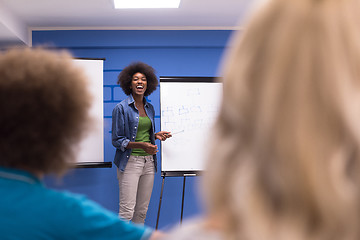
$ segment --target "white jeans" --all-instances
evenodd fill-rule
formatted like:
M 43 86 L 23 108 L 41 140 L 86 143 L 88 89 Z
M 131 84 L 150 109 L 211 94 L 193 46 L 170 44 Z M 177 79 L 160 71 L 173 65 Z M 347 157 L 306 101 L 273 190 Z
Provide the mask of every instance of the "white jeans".
M 118 168 L 117 175 L 119 183 L 119 216 L 124 219 L 136 223 L 144 224 L 152 192 L 154 179 L 155 171 L 153 156 L 133 156 L 131 155 L 123 173 Z

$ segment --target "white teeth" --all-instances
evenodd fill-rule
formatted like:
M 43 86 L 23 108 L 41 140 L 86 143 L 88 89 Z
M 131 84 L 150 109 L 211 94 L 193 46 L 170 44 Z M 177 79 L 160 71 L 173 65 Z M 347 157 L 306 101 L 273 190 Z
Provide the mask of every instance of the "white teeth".
M 135 88 L 139 89 L 143 89 L 143 86 L 138 86 Z

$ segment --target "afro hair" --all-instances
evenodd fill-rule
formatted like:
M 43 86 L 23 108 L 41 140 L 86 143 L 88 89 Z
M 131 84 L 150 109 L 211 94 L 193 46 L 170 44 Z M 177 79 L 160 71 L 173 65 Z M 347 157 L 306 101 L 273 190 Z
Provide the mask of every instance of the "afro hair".
M 123 90 L 126 95 L 129 95 L 133 92 L 130 88 L 132 80 L 133 75 L 136 73 L 141 73 L 145 75 L 147 80 L 147 88 L 144 95 L 149 96 L 156 88 L 158 84 L 158 80 L 156 75 L 155 74 L 155 70 L 150 66 L 142 62 L 133 62 L 122 70 L 119 75 L 118 77 L 118 81 L 117 82 Z

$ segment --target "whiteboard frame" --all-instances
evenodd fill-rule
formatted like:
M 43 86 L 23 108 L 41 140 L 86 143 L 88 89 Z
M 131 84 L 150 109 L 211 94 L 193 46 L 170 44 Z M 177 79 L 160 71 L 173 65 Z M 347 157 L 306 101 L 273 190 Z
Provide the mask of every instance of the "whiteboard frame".
M 84 147 L 81 145 L 87 141 L 91 141 L 90 139 L 96 135 L 100 136 L 102 145 L 97 149 L 102 156 L 102 161 L 87 161 L 82 159 L 78 159 L 79 157 L 88 156 L 83 152 L 87 149 L 80 149 L 80 153 L 77 154 L 77 158 L 76 162 L 74 166 L 76 168 L 112 168 L 112 162 L 104 162 L 104 131 L 103 118 L 104 120 L 103 111 L 103 74 L 104 64 L 105 58 L 73 58 L 73 60 L 78 61 L 86 62 L 88 60 L 90 64 L 94 64 L 95 62 L 99 62 L 102 66 L 102 70 L 101 79 L 96 79 L 96 81 L 102 81 L 94 84 L 92 76 L 88 76 L 90 80 L 90 84 L 93 84 L 89 88 L 92 94 L 96 95 L 94 100 L 102 102 L 100 103 L 93 103 L 91 111 L 96 111 L 99 116 L 98 120 L 101 125 L 97 131 L 91 134 L 80 142 L 80 147 Z M 76 63 L 77 66 L 81 66 L 82 64 Z M 93 89 L 98 87 L 98 90 Z M 89 73 L 84 73 L 87 74 Z
M 219 81 L 217 81 L 218 77 L 198 77 L 194 76 L 190 77 L 174 76 L 160 76 L 160 85 L 162 82 L 175 83 L 219 83 Z M 202 175 L 203 170 L 163 170 L 163 142 L 161 142 L 161 176 L 164 177 L 189 176 L 197 176 Z M 161 120 L 160 122 L 160 129 L 164 130 L 161 127 Z M 160 90 L 160 98 L 161 100 L 161 88 Z M 160 100 L 160 110 L 161 112 L 161 102 Z M 161 117 L 161 113 L 160 112 L 160 117 Z

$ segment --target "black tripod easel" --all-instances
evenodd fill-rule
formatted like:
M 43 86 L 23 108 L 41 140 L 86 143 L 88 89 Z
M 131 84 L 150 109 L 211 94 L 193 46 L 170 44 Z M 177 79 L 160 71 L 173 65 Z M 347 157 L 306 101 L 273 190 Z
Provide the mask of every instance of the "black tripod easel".
M 162 182 L 161 192 L 160 195 L 158 211 L 157 216 L 156 224 L 156 228 L 154 229 L 158 229 L 158 225 L 160 216 L 160 212 L 161 208 L 162 200 L 163 193 L 165 181 L 165 177 L 183 177 L 183 184 L 182 195 L 181 212 L 181 216 L 180 223 L 182 223 L 183 215 L 184 203 L 185 195 L 185 191 L 186 177 L 192 177 L 200 175 L 200 172 L 196 171 L 190 171 L 182 172 L 172 171 L 170 172 L 161 172 Z

